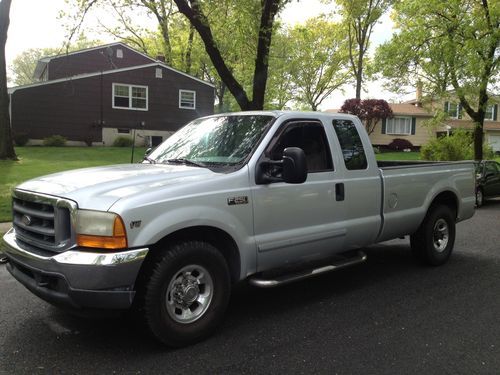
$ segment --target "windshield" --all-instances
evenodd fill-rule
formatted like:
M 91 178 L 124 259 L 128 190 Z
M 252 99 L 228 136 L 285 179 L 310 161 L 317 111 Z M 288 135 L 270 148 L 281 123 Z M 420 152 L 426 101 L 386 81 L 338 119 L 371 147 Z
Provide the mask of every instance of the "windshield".
M 252 151 L 263 134 L 267 126 L 275 117 L 270 116 L 256 115 L 229 115 L 198 119 L 186 125 L 170 137 L 148 156 L 147 161 L 158 163 L 178 163 L 201 166 L 224 165 L 235 165 L 243 162 Z

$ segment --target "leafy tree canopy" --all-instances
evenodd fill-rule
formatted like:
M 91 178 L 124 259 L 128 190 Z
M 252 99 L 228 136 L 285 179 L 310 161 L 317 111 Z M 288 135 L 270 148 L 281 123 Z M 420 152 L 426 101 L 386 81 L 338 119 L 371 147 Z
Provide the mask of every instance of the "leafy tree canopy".
M 495 88 L 499 78 L 499 53 L 500 31 L 499 26 L 500 2 L 484 0 L 428 0 L 424 2 L 419 0 L 404 0 L 396 4 L 394 18 L 398 31 L 390 41 L 379 47 L 376 56 L 377 67 L 383 76 L 390 80 L 390 88 L 396 91 L 407 85 L 415 86 L 418 80 L 423 81 L 425 91 L 442 96 L 449 95 L 448 90 L 453 90 L 453 95 L 457 96 L 464 110 L 476 124 L 474 134 L 474 154 L 476 159 L 482 159 L 483 128 L 484 118 L 490 90 Z

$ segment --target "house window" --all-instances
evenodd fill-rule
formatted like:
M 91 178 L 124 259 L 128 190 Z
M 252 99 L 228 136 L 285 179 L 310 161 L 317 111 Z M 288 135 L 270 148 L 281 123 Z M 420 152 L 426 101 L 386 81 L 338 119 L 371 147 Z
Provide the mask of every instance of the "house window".
M 120 128 L 118 128 L 117 131 L 120 134 L 130 134 L 130 129 Z
M 187 90 L 179 90 L 179 108 L 190 109 L 195 109 L 196 107 L 196 93 L 195 91 Z
M 487 105 L 485 113 L 485 120 L 494 121 L 494 105 Z
M 410 135 L 411 133 L 412 121 L 411 117 L 394 117 L 386 120 L 386 134 L 399 135 Z
M 116 57 L 119 58 L 123 58 L 123 50 L 121 49 L 117 49 L 116 52 Z
M 162 72 L 163 74 L 163 72 L 162 68 L 156 68 L 155 75 L 156 78 L 162 78 L 163 76 Z
M 451 119 L 458 119 L 459 117 L 460 112 L 460 108 L 459 104 L 451 102 L 446 102 L 445 105 L 445 110 Z
M 113 108 L 120 109 L 126 109 L 139 110 L 148 111 L 148 86 L 139 86 L 113 83 Z

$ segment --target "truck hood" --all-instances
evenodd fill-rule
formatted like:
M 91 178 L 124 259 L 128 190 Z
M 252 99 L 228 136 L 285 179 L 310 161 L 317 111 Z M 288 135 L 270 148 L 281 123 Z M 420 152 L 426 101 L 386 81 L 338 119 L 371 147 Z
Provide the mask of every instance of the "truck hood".
M 62 172 L 33 179 L 23 183 L 16 188 L 19 189 L 66 198 L 78 203 L 79 208 L 107 210 L 119 199 L 139 193 L 145 193 L 149 190 L 172 185 L 191 184 L 220 176 L 222 174 L 214 173 L 210 169 L 180 165 L 150 164 L 122 164 L 103 167 L 88 168 Z

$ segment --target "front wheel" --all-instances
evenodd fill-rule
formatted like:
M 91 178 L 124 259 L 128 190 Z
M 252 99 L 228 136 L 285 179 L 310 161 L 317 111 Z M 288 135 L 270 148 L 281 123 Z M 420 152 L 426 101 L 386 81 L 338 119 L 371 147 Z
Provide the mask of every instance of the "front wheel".
M 411 248 L 413 253 L 417 259 L 426 264 L 434 266 L 438 266 L 446 263 L 450 256 L 454 246 L 456 230 L 455 229 L 455 217 L 453 212 L 448 206 L 442 205 L 431 207 L 419 229 L 410 237 Z
M 178 347 L 187 345 L 201 340 L 211 334 L 222 319 L 229 300 L 231 286 L 229 273 L 226 261 L 220 252 L 210 244 L 198 241 L 184 241 L 172 245 L 164 251 L 152 269 L 149 279 L 146 283 L 144 299 L 144 316 L 151 332 L 158 340 L 170 346 Z

